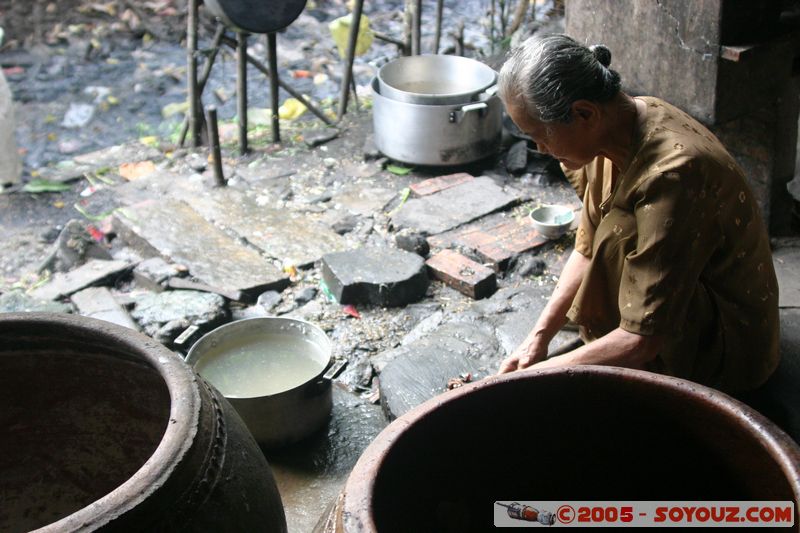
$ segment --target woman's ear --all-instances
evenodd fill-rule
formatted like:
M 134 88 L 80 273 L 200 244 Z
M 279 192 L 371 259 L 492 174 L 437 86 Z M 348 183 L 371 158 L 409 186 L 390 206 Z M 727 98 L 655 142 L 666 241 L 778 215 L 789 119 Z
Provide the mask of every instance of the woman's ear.
M 591 123 L 596 122 L 599 118 L 599 108 L 595 103 L 587 100 L 576 100 L 572 105 L 573 118 L 579 119 L 584 122 Z

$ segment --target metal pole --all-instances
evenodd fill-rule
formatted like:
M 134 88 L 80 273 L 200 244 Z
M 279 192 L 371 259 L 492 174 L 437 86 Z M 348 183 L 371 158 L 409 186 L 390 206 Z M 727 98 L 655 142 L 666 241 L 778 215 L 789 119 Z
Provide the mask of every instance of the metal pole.
M 278 83 L 279 87 L 288 93 L 294 98 L 302 103 L 315 115 L 327 125 L 333 126 L 334 122 L 320 111 L 301 94 L 279 78 Z M 270 73 L 268 67 L 248 53 L 247 56 L 247 61 L 268 78 L 270 78 Z M 228 37 L 224 37 L 222 42 L 232 48 L 236 48 L 236 41 Z
M 192 144 L 194 148 L 200 146 L 200 124 L 201 120 L 200 116 L 199 99 L 197 83 L 197 38 L 198 0 L 189 0 L 188 6 L 187 29 L 187 55 L 189 114 L 189 127 L 192 137 Z
M 248 35 L 242 31 L 237 34 L 238 39 L 237 48 L 237 108 L 239 131 L 239 149 L 240 155 L 245 155 L 248 151 L 248 146 L 247 131 L 248 125 L 247 108 L 248 104 L 247 85 L 247 43 Z
M 444 0 L 437 0 L 436 13 L 436 22 L 434 44 L 433 53 L 438 55 L 439 51 L 442 25 L 443 3 Z M 525 0 L 519 0 L 522 1 L 527 1 Z
M 421 22 L 422 0 L 416 0 L 415 5 L 415 10 L 413 15 L 412 32 L 412 55 L 419 55 L 421 52 Z
M 208 127 L 209 131 L 211 155 L 213 160 L 213 169 L 215 182 L 215 186 L 222 187 L 226 186 L 226 181 L 224 177 L 222 166 L 217 117 L 217 109 L 213 106 L 208 106 L 206 111 Z
M 359 32 L 364 0 L 356 0 L 353 11 L 351 15 L 351 20 L 346 62 L 345 63 L 341 86 L 338 120 L 341 121 L 346 113 L 352 76 L 352 68 L 354 60 L 357 41 Z
M 276 34 L 273 32 L 267 34 L 268 48 L 268 58 L 270 86 L 271 109 L 272 117 L 272 135 L 274 143 L 280 143 L 280 131 L 278 110 L 279 106 L 279 94 L 277 58 L 277 53 Z
M 225 30 L 224 25 L 218 25 L 213 39 L 210 53 L 204 67 L 204 70 L 197 83 L 198 99 L 203 92 L 209 77 L 219 49 Z M 186 114 L 184 118 L 179 140 L 179 146 L 183 147 L 189 130 L 190 114 Z

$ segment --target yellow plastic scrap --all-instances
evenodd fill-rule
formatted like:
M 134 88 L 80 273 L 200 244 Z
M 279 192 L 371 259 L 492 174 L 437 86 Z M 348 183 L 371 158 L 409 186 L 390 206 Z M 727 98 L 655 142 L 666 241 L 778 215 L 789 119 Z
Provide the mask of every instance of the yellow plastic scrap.
M 352 13 L 334 20 L 329 23 L 329 29 L 333 39 L 337 47 L 341 58 L 346 58 Z M 369 18 L 362 14 L 361 16 L 358 35 L 356 45 L 355 55 L 358 56 L 365 54 L 370 48 L 373 41 L 373 34 L 370 28 Z
M 278 111 L 279 118 L 285 120 L 294 120 L 300 116 L 306 111 L 307 107 L 297 99 L 293 98 L 287 98 L 279 108 Z

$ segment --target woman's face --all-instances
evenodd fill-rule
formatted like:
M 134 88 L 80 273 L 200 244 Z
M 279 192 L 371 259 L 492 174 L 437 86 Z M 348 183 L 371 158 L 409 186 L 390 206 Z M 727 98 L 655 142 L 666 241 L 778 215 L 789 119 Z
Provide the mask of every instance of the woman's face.
M 507 104 L 507 111 L 510 117 L 520 130 L 531 137 L 537 145 L 539 152 L 550 155 L 558 160 L 567 168 L 571 170 L 576 170 L 592 161 L 598 154 L 588 129 L 582 121 L 574 119 L 567 123 L 558 122 L 544 123 L 530 116 L 521 105 Z

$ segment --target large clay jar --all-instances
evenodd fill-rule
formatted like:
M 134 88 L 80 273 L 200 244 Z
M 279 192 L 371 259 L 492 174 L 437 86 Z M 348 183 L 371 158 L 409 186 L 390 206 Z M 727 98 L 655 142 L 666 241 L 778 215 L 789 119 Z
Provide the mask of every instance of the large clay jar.
M 492 377 L 438 396 L 403 415 L 387 427 L 360 457 L 336 506 L 319 530 L 346 532 L 464 532 L 492 530 L 495 500 L 552 501 L 729 501 L 762 500 L 789 502 L 800 501 L 800 447 L 763 416 L 723 393 L 683 380 L 628 369 L 587 366 Z
M 0 313 L 0 531 L 192 531 L 286 532 L 286 524 L 280 497 L 266 459 L 228 402 L 194 374 L 178 356 L 142 334 L 101 321 L 69 315 Z

